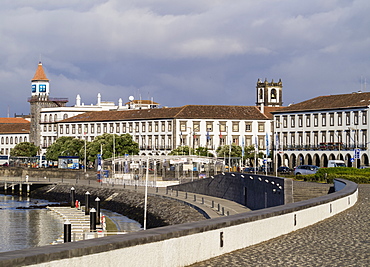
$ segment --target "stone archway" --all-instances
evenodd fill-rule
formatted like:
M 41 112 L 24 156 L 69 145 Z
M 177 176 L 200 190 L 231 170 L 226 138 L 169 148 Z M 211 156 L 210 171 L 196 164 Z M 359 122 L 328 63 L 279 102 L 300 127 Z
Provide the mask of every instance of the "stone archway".
M 369 158 L 367 154 L 363 153 L 361 157 L 361 166 L 369 166 Z
M 331 153 L 329 156 L 328 160 L 336 160 L 336 159 L 335 155 Z
M 293 168 L 292 169 L 297 166 L 297 161 L 296 156 L 295 154 L 291 154 L 290 157 L 290 163 L 289 168 Z
M 350 154 L 346 154 L 345 157 L 345 161 L 347 166 L 349 167 L 353 167 L 353 162 L 351 162 L 351 160 L 352 156 Z
M 326 167 L 328 163 L 328 158 L 326 154 L 323 154 L 321 157 L 320 163 L 319 167 Z
M 297 166 L 302 165 L 304 165 L 305 164 L 304 157 L 301 153 L 297 156 Z
M 320 166 L 320 158 L 318 154 L 314 154 L 313 159 L 312 165 L 319 166 Z
M 306 154 L 305 159 L 305 161 L 304 161 L 306 165 L 312 165 L 312 158 L 310 154 Z

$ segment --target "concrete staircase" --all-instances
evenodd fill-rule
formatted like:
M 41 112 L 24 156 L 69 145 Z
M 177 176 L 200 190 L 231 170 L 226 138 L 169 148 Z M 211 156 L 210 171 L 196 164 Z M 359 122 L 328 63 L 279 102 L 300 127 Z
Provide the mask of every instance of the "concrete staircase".
M 324 195 L 326 195 L 332 191 L 333 184 L 324 184 L 308 182 L 294 181 L 293 182 L 293 202 L 297 202 L 305 200 L 310 199 Z

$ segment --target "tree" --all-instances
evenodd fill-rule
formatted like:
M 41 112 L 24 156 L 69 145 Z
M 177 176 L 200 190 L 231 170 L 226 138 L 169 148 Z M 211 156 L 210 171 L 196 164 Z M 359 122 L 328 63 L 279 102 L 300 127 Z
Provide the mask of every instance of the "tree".
M 57 161 L 59 156 L 79 156 L 83 161 L 84 157 L 84 140 L 71 137 L 68 137 L 64 136 L 57 139 L 56 142 L 47 148 L 46 157 L 47 160 L 50 160 Z
M 208 148 L 204 147 L 200 147 L 196 148 L 196 155 L 210 157 L 214 157 L 214 155 L 209 152 L 208 153 Z
M 138 143 L 134 142 L 131 135 L 129 134 L 116 135 L 106 133 L 97 137 L 91 142 L 87 143 L 87 159 L 92 162 L 94 162 L 98 154 L 102 153 L 102 158 L 104 159 L 113 157 L 113 142 L 115 147 L 114 151 L 116 156 L 128 154 L 131 155 L 138 155 L 139 151 L 139 147 Z M 114 143 L 113 140 L 113 135 L 114 137 Z
M 39 148 L 32 143 L 28 142 L 24 142 L 17 144 L 10 152 L 10 156 L 16 156 L 21 157 L 19 156 L 28 157 L 32 157 L 36 156 L 39 149 Z
M 179 147 L 178 147 L 170 152 L 169 155 L 189 155 L 189 149 L 190 151 L 190 155 L 194 155 L 194 150 L 188 146 L 181 146 Z
M 231 154 L 230 151 L 230 145 L 227 145 L 221 146 L 216 149 L 216 154 L 217 152 L 218 157 L 229 157 L 229 153 L 230 153 L 230 157 L 241 157 L 242 155 L 242 151 L 241 147 L 234 144 L 232 144 L 231 147 Z

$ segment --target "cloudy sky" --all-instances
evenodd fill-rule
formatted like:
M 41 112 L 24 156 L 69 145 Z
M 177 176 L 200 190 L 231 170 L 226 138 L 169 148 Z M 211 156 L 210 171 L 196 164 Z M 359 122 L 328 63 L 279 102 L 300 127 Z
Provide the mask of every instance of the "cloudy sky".
M 74 105 L 77 93 L 81 95 L 82 101 L 86 104 L 96 103 L 96 95 L 100 92 L 104 101 L 116 101 L 121 97 L 125 103 L 131 94 L 137 99 L 152 99 L 162 105 L 171 107 L 189 104 L 240 105 L 255 105 L 256 98 L 255 89 L 257 79 L 283 79 L 283 105 L 300 102 L 321 95 L 349 93 L 356 91 L 370 91 L 370 0 L 312 0 L 308 1 L 286 0 L 188 0 L 184 1 L 164 0 L 16 0 L 1 0 L 0 17 L 0 87 L 1 92 L 0 117 L 29 112 L 28 98 L 31 94 L 30 83 L 40 58 L 51 84 L 51 97 L 69 97 L 69 105 Z

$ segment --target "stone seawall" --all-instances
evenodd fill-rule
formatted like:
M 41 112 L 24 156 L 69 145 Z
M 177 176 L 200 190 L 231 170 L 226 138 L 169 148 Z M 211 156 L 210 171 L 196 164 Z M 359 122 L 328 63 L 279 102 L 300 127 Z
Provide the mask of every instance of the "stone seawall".
M 136 221 L 142 224 L 144 211 L 144 194 L 125 189 L 117 189 L 82 186 L 74 186 L 75 190 L 76 199 L 80 201 L 81 205 L 85 205 L 85 194 L 88 190 L 90 194 L 90 200 L 91 206 L 94 206 L 96 197 L 99 197 L 101 204 L 101 208 L 116 212 Z M 157 196 L 148 195 L 147 218 L 147 228 L 151 228 L 169 225 L 172 225 L 205 220 L 205 217 L 197 211 L 184 203 L 174 200 Z M 70 204 L 70 185 L 50 185 L 35 190 L 31 192 L 31 197 L 45 199 L 52 201 L 63 202 Z
M 36 180 L 36 179 L 45 177 L 50 178 L 78 179 L 89 179 L 96 180 L 96 171 L 88 170 L 85 174 L 84 170 L 61 169 L 53 168 L 39 168 L 13 167 L 0 167 L 0 176 L 11 177 L 23 177 L 23 178 L 27 175 L 32 179 Z

